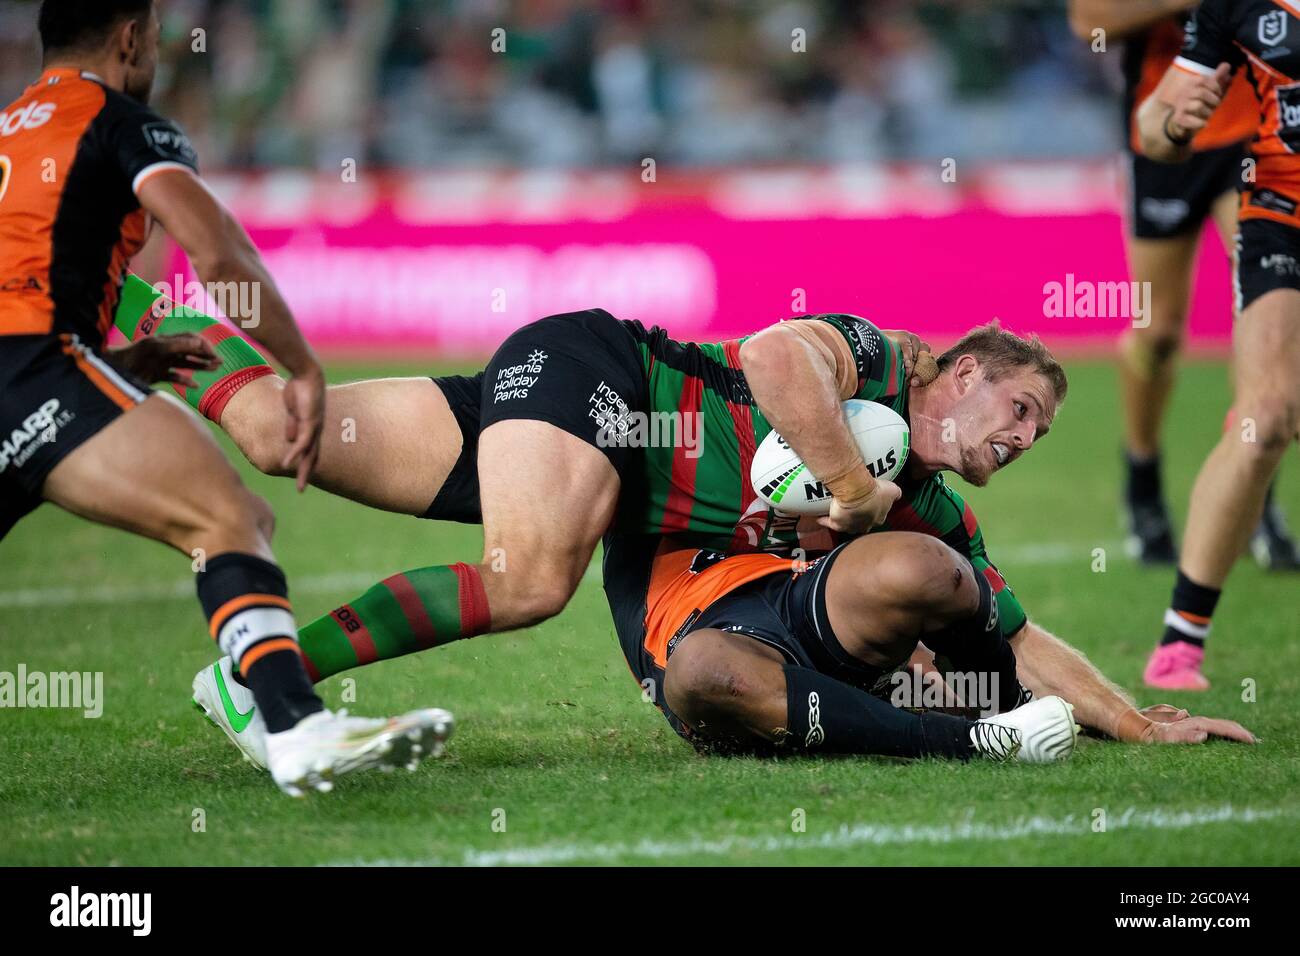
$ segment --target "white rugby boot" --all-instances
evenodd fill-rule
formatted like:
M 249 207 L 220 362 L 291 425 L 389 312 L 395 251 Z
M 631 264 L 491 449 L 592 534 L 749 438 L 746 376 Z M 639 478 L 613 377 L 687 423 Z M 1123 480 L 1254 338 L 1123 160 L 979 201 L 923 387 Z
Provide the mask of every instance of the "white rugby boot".
M 193 680 L 193 702 L 213 724 L 220 728 L 242 753 L 245 759 L 259 769 L 267 769 L 266 726 L 261 714 L 257 711 L 252 691 L 234 679 L 232 661 L 229 656 L 224 656 L 216 662 L 198 673 Z
M 287 731 L 265 734 L 267 765 L 275 782 L 289 796 L 300 797 L 310 790 L 326 792 L 333 788 L 333 780 L 345 774 L 376 767 L 390 771 L 401 765 L 413 771 L 421 758 L 441 756 L 454 727 L 454 718 L 447 710 L 423 708 L 391 719 L 352 717 L 345 712 L 321 711 L 304 718 Z
M 983 756 L 1001 762 L 1017 759 L 1025 762 L 1040 764 L 1062 761 L 1070 757 L 1074 750 L 1079 730 L 1073 719 L 1073 706 L 1057 695 L 1034 700 L 1006 713 L 978 720 L 970 731 L 972 745 Z

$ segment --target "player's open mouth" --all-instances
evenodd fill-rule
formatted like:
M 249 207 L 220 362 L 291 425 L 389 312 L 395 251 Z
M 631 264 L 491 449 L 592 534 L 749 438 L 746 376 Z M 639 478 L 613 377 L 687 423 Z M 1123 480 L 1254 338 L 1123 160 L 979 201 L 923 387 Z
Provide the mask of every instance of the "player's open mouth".
M 996 460 L 999 467 L 1005 465 L 1010 458 L 1010 451 L 1008 447 L 1001 443 L 993 442 L 991 445 Z

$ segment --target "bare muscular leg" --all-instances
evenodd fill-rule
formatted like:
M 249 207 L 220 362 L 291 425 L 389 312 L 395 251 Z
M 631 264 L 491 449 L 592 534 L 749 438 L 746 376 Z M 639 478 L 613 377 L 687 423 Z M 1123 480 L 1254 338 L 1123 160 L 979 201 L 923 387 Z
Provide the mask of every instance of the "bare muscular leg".
M 270 540 L 274 522 L 269 506 L 246 488 L 204 426 L 176 402 L 163 395 L 154 395 L 107 427 L 61 461 L 47 477 L 43 492 L 49 501 L 79 516 L 161 541 L 192 557 L 197 550 L 211 557 L 226 552 L 243 552 L 271 560 Z
M 197 588 L 214 640 L 241 666 L 271 731 L 287 730 L 323 707 L 311 688 L 293 640 L 295 630 L 284 577 L 273 561 L 270 543 L 274 520 L 268 505 L 245 488 L 205 426 L 175 401 L 157 393 L 121 415 L 61 460 L 47 476 L 42 490 L 45 499 L 81 517 L 158 540 L 186 554 L 199 565 Z
M 1200 471 L 1192 493 L 1187 530 L 1180 565 L 1186 575 L 1202 585 L 1221 589 L 1236 558 L 1241 553 L 1262 510 L 1266 491 L 1287 447 L 1296 439 L 1300 418 L 1300 292 L 1285 289 L 1272 291 L 1249 305 L 1238 324 L 1234 346 L 1235 408 L 1237 423 L 1223 434 Z
M 393 378 L 362 381 L 328 387 L 320 459 L 311 483 L 324 490 L 378 509 L 419 516 L 424 514 L 456 462 L 461 449 L 460 428 L 438 386 L 430 378 Z M 282 466 L 285 449 L 283 405 L 280 396 L 284 381 L 276 376 L 264 376 L 244 386 L 230 399 L 221 416 L 220 425 L 257 469 L 272 476 L 292 474 Z

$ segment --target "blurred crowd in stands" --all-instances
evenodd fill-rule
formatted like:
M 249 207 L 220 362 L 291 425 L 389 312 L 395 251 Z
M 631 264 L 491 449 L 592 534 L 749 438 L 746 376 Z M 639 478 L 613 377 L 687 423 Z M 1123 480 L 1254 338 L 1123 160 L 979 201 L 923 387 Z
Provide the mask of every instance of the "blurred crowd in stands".
M 1102 156 L 1118 148 L 1121 130 L 1116 93 L 1120 47 L 1096 54 L 1068 31 L 1063 0 L 161 0 L 165 45 L 153 102 L 189 131 L 208 170 L 289 166 L 336 170 L 344 159 L 396 167 L 587 167 L 635 162 L 646 156 L 677 165 L 856 162 L 955 157 L 978 160 Z M 12 100 L 40 70 L 34 1 L 0 0 L 0 96 Z

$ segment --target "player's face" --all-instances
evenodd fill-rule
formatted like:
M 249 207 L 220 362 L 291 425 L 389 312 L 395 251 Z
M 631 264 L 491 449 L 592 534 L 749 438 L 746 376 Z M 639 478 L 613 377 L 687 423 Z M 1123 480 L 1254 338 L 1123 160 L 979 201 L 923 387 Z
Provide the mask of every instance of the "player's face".
M 1043 376 L 1026 368 L 995 381 L 987 381 L 980 370 L 973 376 L 970 386 L 955 407 L 956 433 L 960 446 L 961 476 L 975 486 L 984 486 L 995 471 L 1016 460 L 1046 434 L 1056 410 L 1056 404 L 1051 387 Z
M 161 25 L 155 8 L 142 23 L 138 30 L 133 59 L 128 65 L 125 81 L 125 93 L 143 103 L 148 103 L 151 93 L 157 68 Z

